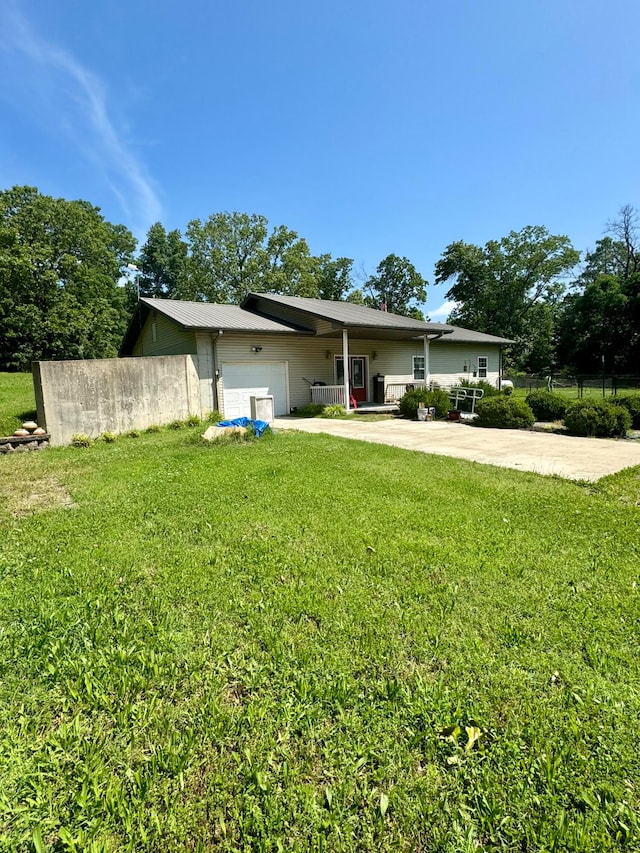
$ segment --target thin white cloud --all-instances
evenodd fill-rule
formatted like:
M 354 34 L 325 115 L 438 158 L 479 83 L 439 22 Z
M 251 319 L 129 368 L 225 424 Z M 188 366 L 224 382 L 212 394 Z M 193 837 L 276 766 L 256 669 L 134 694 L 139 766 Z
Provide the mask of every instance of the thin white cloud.
M 454 301 L 446 301 L 436 309 L 428 313 L 432 320 L 441 319 L 446 319 L 450 314 L 457 306 L 457 303 Z
M 42 110 L 42 100 L 36 97 L 27 102 L 21 101 L 22 110 L 35 107 L 48 133 L 52 131 L 51 113 L 54 108 L 56 115 L 55 127 L 70 140 L 86 160 L 99 169 L 104 179 L 119 202 L 131 228 L 138 237 L 144 234 L 150 225 L 161 218 L 162 205 L 145 167 L 132 150 L 130 144 L 119 131 L 110 113 L 106 88 L 101 79 L 88 68 L 79 63 L 69 52 L 47 41 L 34 30 L 26 18 L 11 0 L 5 0 L 0 16 L 3 49 L 21 57 L 27 63 L 29 72 L 53 100 L 45 114 Z

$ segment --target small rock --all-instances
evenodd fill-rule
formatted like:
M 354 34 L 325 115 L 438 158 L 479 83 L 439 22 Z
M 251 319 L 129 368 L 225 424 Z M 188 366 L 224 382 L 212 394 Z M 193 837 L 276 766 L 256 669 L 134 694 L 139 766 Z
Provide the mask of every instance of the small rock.
M 22 424 L 22 428 L 31 431 L 35 430 L 38 426 L 34 421 L 28 421 Z
M 33 431 L 33 435 L 44 435 L 46 434 L 46 430 L 44 428 L 40 427 L 36 427 Z
M 23 436 L 27 436 L 30 434 L 28 430 L 24 428 L 18 428 L 20 429 L 16 429 L 13 435 L 16 436 L 22 437 Z

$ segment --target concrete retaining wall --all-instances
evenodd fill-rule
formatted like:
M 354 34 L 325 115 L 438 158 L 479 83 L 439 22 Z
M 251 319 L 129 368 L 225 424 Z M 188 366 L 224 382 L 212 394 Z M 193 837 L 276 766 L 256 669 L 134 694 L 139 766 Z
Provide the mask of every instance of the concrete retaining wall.
M 152 424 L 166 424 L 176 419 L 184 419 L 193 414 L 203 416 L 200 397 L 200 379 L 198 373 L 198 357 L 193 355 L 177 355 L 131 358 L 48 362 L 35 362 L 33 366 L 34 384 L 39 424 L 51 434 L 51 445 L 67 445 L 75 433 L 83 433 L 94 438 L 107 431 L 121 433 L 133 429 L 143 429 Z

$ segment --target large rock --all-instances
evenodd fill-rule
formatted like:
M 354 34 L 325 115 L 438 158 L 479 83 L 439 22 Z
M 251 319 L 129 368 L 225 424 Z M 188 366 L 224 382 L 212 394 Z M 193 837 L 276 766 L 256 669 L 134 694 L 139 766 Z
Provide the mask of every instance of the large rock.
M 203 435 L 202 433 L 202 438 L 207 441 L 214 441 L 223 436 L 229 434 L 246 434 L 248 430 L 244 427 L 227 427 L 209 426 Z

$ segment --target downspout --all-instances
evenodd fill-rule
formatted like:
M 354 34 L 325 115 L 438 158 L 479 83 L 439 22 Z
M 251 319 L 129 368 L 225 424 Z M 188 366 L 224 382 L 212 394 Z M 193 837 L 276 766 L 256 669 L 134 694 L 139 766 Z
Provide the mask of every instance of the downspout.
M 213 390 L 213 401 L 214 407 L 217 411 L 221 411 L 219 407 L 218 382 L 220 377 L 218 368 L 217 347 L 216 345 L 218 340 L 223 334 L 223 330 L 218 330 L 218 334 L 212 337 L 212 354 Z

